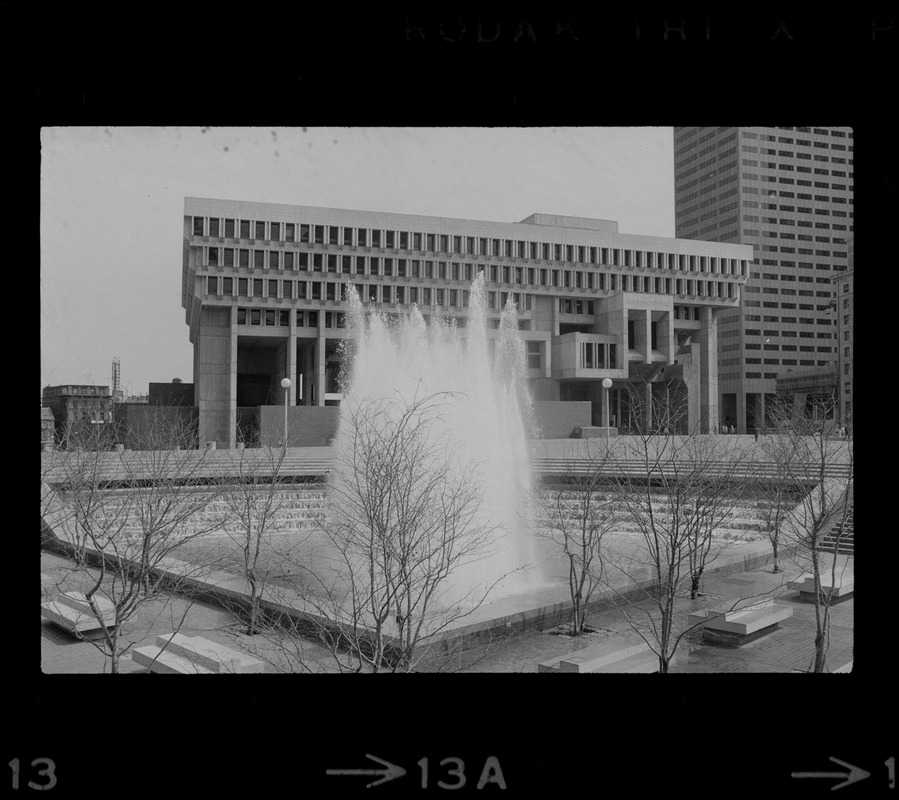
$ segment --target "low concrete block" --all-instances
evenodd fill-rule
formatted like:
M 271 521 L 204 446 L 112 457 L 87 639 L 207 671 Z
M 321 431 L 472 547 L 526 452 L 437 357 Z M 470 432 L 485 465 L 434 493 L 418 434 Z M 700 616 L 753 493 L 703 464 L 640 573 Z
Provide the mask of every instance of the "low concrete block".
M 157 653 L 162 652 L 157 661 L 161 660 L 169 671 L 178 671 L 182 666 L 185 673 L 207 672 L 216 673 L 259 673 L 265 671 L 265 664 L 258 659 L 201 637 L 190 637 L 177 633 L 158 635 L 155 645 L 142 648 L 139 664 L 151 660 Z M 173 659 L 164 659 L 167 654 L 171 655 Z M 150 668 L 155 671 L 156 663 Z
M 704 632 L 716 632 L 745 637 L 770 628 L 793 615 L 792 609 L 784 606 L 775 606 L 772 599 L 763 603 L 737 611 L 713 610 L 707 609 L 691 613 L 688 618 L 690 624 L 701 624 Z
M 153 645 L 133 649 L 132 654 L 132 660 L 142 666 L 149 668 L 152 673 L 167 674 L 215 674 L 216 670 L 197 664 L 186 658 Z
M 658 658 L 645 641 L 637 635 L 610 639 L 597 645 L 585 648 L 538 664 L 538 673 L 554 672 L 559 673 L 649 673 L 658 671 Z
M 102 623 L 98 620 L 85 596 L 79 592 L 71 592 L 61 594 L 53 600 L 41 604 L 41 614 L 55 624 L 71 632 L 83 633 L 101 630 L 105 626 L 109 628 L 114 626 L 115 618 L 115 611 L 114 606 L 108 599 L 96 596 L 93 598 L 100 612 Z
M 820 585 L 823 592 L 828 593 L 833 598 L 842 598 L 854 593 L 854 572 L 844 571 L 837 572 L 835 581 L 829 572 L 820 576 Z M 802 575 L 797 579 L 788 583 L 788 588 L 798 590 L 802 600 L 815 600 L 815 588 L 814 575 L 807 573 Z
M 659 660 L 657 655 L 650 650 L 647 646 L 645 650 L 630 656 L 604 665 L 590 671 L 594 673 L 606 673 L 629 674 L 642 673 L 646 674 L 659 672 Z
M 637 637 L 627 637 L 609 640 L 598 645 L 577 651 L 562 658 L 559 663 L 559 672 L 592 672 L 618 661 L 643 652 L 649 649 L 645 641 Z

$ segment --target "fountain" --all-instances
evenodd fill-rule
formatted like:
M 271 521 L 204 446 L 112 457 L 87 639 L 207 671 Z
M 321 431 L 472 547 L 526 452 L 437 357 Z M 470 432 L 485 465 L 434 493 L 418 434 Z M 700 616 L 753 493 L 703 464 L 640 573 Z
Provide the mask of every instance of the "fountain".
M 469 311 L 466 328 L 459 327 L 457 320 L 433 308 L 429 326 L 416 305 L 406 314 L 367 313 L 353 286 L 348 287 L 348 326 L 353 334 L 347 352 L 341 420 L 336 439 L 337 452 L 345 456 L 352 446 L 351 408 L 388 398 L 439 397 L 439 416 L 425 433 L 436 454 L 447 442 L 455 449 L 458 469 L 473 468 L 484 499 L 473 523 L 491 529 L 489 547 L 476 558 L 465 559 L 446 579 L 440 593 L 442 604 L 465 603 L 491 585 L 490 600 L 523 592 L 535 581 L 533 541 L 528 526 L 531 477 L 527 444 L 531 415 L 522 341 L 518 333 L 516 307 L 510 300 L 503 311 L 498 334 L 492 343 L 487 333 L 485 281 L 482 272 L 471 285 Z M 350 479 L 338 470 L 337 481 Z

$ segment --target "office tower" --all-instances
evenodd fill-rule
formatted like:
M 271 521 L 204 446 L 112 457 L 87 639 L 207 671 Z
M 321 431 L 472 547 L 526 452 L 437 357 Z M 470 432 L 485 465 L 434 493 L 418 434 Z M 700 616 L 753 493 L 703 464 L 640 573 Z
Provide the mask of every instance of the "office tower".
M 848 268 L 848 240 L 853 232 L 853 139 L 851 129 L 835 127 L 678 127 L 674 128 L 676 237 L 753 245 L 754 259 L 739 307 L 722 312 L 719 324 L 719 409 L 724 423 L 733 423 L 741 433 L 765 426 L 765 405 L 772 402 L 777 377 L 837 368 L 836 334 L 838 318 L 833 279 Z
M 851 428 L 853 420 L 853 394 L 854 356 L 853 328 L 854 324 L 854 240 L 851 236 L 848 242 L 848 271 L 836 275 L 834 279 L 836 294 L 838 365 L 838 374 L 840 405 L 840 424 Z

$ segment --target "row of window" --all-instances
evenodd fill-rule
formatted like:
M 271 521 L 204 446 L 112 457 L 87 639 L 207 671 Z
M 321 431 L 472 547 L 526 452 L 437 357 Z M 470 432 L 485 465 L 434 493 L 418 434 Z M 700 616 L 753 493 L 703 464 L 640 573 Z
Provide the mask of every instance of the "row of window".
M 810 187 L 822 189 L 833 189 L 839 191 L 852 191 L 844 184 L 831 184 L 827 182 L 788 178 L 782 176 L 766 175 L 744 172 L 740 177 L 745 181 L 763 182 Z M 820 202 L 847 203 L 846 198 L 822 196 Z
M 207 285 L 208 294 L 219 296 L 232 296 L 236 285 L 237 297 L 247 297 L 328 301 L 346 301 L 347 285 L 333 282 L 304 282 L 256 279 L 251 282 L 240 278 L 235 285 L 232 279 L 209 278 Z M 469 306 L 470 292 L 465 290 L 383 284 L 373 284 L 357 287 L 360 299 L 365 302 L 406 305 L 416 304 L 428 307 L 432 305 L 455 308 L 465 308 Z M 487 304 L 490 309 L 501 310 L 510 298 L 523 312 L 531 310 L 533 295 L 507 292 L 487 292 Z M 281 313 L 281 309 L 271 309 L 272 313 Z
M 554 244 L 440 234 L 428 234 L 360 229 L 320 225 L 300 225 L 300 238 L 295 240 L 294 223 L 255 222 L 256 236 L 249 236 L 251 222 L 241 220 L 241 236 L 234 237 L 234 220 L 224 220 L 224 238 L 230 238 L 338 245 L 384 247 L 390 249 L 439 252 L 512 258 L 525 258 L 613 266 L 683 269 L 741 274 L 739 261 L 733 259 L 664 253 L 616 248 Z M 219 236 L 219 220 L 194 216 L 194 235 Z M 689 258 L 689 267 L 684 265 Z
M 752 372 L 746 372 L 744 377 L 748 380 L 759 379 L 774 380 L 778 378 L 779 374 L 775 372 L 768 373 Z M 812 360 L 804 359 L 799 361 L 799 366 L 826 366 L 829 362 L 822 360 Z M 739 372 L 719 375 L 719 382 L 731 380 L 737 380 L 741 377 Z M 796 360 L 783 360 L 780 364 L 787 365 L 796 365 Z
M 815 250 L 811 248 L 803 247 L 782 246 L 767 244 L 757 245 L 757 247 L 764 253 L 772 253 L 779 252 L 802 255 L 814 256 L 831 257 L 837 259 L 848 259 L 848 255 L 847 251 L 837 250 L 833 251 Z M 838 271 L 845 269 L 844 266 L 835 264 L 832 268 Z M 810 240 L 812 238 L 800 236 L 797 238 Z
M 774 343 L 768 343 L 763 346 L 758 343 L 747 343 L 743 346 L 745 350 L 755 350 L 776 351 L 780 350 L 787 351 L 796 351 L 797 345 L 786 344 L 782 345 Z M 833 352 L 833 348 L 829 346 L 819 346 L 816 348 L 810 345 L 800 345 L 798 348 L 799 351 L 814 352 L 814 351 L 827 353 Z
M 853 164 L 853 160 L 838 156 L 833 156 L 817 153 L 810 153 L 782 150 L 777 150 L 770 148 L 760 147 L 743 144 L 740 152 L 773 156 L 781 158 L 794 158 L 798 160 L 814 161 L 820 163 L 833 163 L 842 165 Z
M 736 299 L 735 285 L 729 282 L 695 279 L 656 278 L 649 276 L 608 274 L 600 273 L 594 287 L 593 274 L 588 272 L 585 287 L 579 279 L 571 283 L 570 276 L 566 271 L 561 285 L 554 283 L 550 285 L 568 288 L 596 289 L 600 291 L 623 291 L 639 293 L 672 294 L 728 299 Z M 224 276 L 206 276 L 206 294 L 218 296 L 237 296 L 278 297 L 295 299 L 336 299 L 338 283 L 315 280 L 310 282 L 268 278 L 222 277 Z M 446 289 L 452 293 L 461 292 L 467 298 L 468 290 Z M 417 292 L 419 287 L 408 286 L 409 292 Z M 430 287 L 425 287 L 423 291 L 430 292 Z M 577 279 L 583 273 L 575 273 Z M 439 293 L 445 290 L 436 288 Z
M 560 285 L 535 280 L 548 274 L 546 268 L 491 264 L 485 265 L 461 263 L 457 261 L 422 261 L 418 259 L 384 258 L 377 256 L 358 256 L 259 249 L 204 247 L 202 251 L 206 266 L 243 267 L 258 269 L 299 269 L 365 275 L 392 275 L 395 264 L 397 277 L 443 278 L 451 280 L 474 280 L 475 272 L 484 271 L 493 283 L 523 283 L 526 275 L 530 284 L 541 286 Z M 732 259 L 701 256 L 691 256 L 659 253 L 659 259 L 654 258 L 655 253 L 642 253 L 638 251 L 633 263 L 629 257 L 621 264 L 616 257 L 609 266 L 642 267 L 658 269 L 669 269 L 715 275 L 747 275 L 749 262 Z M 558 270 L 552 270 L 551 275 L 558 275 Z
M 768 365 L 797 366 L 797 359 L 764 359 L 764 364 Z M 798 366 L 826 366 L 830 363 L 826 360 L 798 359 Z M 763 374 L 755 372 L 746 372 L 746 379 L 761 379 Z M 775 379 L 781 377 L 776 373 L 764 373 L 764 379 Z M 745 359 L 746 364 L 761 364 L 763 360 L 757 359 Z
M 598 274 L 597 284 L 601 287 L 605 280 L 605 273 L 577 270 L 555 270 L 543 268 L 490 264 L 485 266 L 468 263 L 367 256 L 358 256 L 301 252 L 297 253 L 263 249 L 203 248 L 204 266 L 240 267 L 257 269 L 277 269 L 364 275 L 381 275 L 417 278 L 473 281 L 477 272 L 484 271 L 486 279 L 493 283 L 513 283 L 525 285 L 593 288 L 593 275 Z M 748 275 L 748 261 L 671 255 L 667 263 L 667 268 L 704 274 Z M 638 285 L 641 278 L 652 279 L 652 276 L 634 276 Z M 739 268 L 739 273 L 729 272 Z
M 742 138 L 764 141 L 777 142 L 783 144 L 795 144 L 803 146 L 811 146 L 827 148 L 829 146 L 833 149 L 846 149 L 844 145 L 840 144 L 800 139 L 782 136 L 775 136 L 771 134 L 743 130 L 741 134 Z M 836 138 L 852 138 L 851 131 L 846 132 L 834 129 L 821 129 L 797 128 L 796 132 L 809 133 Z M 851 145 L 848 149 L 852 150 Z
M 579 350 L 579 368 L 584 369 L 617 369 L 617 345 L 613 343 L 581 342 Z
M 343 312 L 300 309 L 293 311 L 289 309 L 267 309 L 247 307 L 239 307 L 237 311 L 237 324 L 264 327 L 290 327 L 290 314 L 295 314 L 295 325 L 299 328 L 316 328 L 341 329 L 346 327 L 346 316 Z M 539 369 L 542 343 L 528 341 L 527 346 L 528 367 Z M 518 327 L 522 330 L 530 330 L 530 320 L 518 320 Z M 467 320 L 463 317 L 454 319 L 457 327 L 466 327 Z M 499 328 L 500 319 L 491 320 L 491 327 Z M 422 317 L 427 325 L 430 321 L 430 316 L 426 314 Z
M 291 310 L 287 309 L 269 309 L 247 308 L 237 308 L 237 324 L 242 325 L 289 327 Z M 320 318 L 325 328 L 345 328 L 345 314 L 338 312 L 322 312 L 303 310 L 299 310 L 295 312 L 297 327 L 305 327 L 318 328 Z

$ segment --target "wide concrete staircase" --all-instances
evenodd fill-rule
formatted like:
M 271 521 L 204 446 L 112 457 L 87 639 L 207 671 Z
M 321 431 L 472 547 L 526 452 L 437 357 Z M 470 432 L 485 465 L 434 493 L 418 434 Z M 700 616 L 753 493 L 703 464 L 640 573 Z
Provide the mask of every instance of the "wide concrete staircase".
M 854 555 L 854 508 L 851 500 L 844 520 L 839 522 L 829 531 L 824 535 L 819 549 L 825 551 L 848 555 Z

